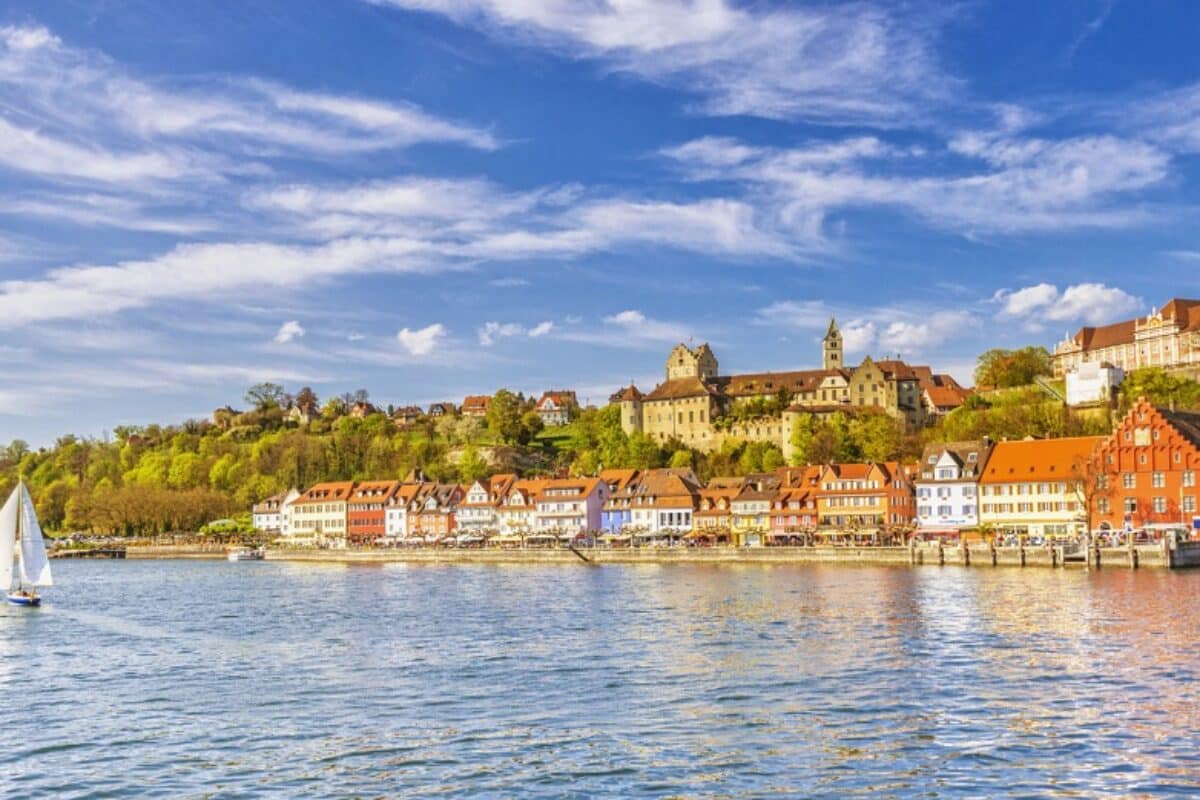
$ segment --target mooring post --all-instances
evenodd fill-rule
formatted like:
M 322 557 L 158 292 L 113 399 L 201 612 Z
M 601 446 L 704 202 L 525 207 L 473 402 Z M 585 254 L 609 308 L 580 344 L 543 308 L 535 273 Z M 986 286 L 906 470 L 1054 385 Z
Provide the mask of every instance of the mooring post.
M 1019 565 L 1023 568 L 1026 564 L 1026 549 L 1024 544 L 1019 545 Z
M 965 540 L 961 541 L 962 555 L 962 562 L 964 566 L 970 566 L 970 549 Z
M 989 543 L 989 547 L 991 564 L 993 567 L 997 566 L 997 549 L 995 545 L 994 541 Z
M 937 547 L 938 558 L 938 562 L 939 566 L 945 566 L 945 555 L 944 546 L 941 540 L 939 539 Z
M 910 558 L 910 565 L 917 565 L 917 540 L 914 536 L 909 542 Z
M 1051 546 L 1051 568 L 1059 566 L 1062 562 L 1062 550 L 1061 546 Z

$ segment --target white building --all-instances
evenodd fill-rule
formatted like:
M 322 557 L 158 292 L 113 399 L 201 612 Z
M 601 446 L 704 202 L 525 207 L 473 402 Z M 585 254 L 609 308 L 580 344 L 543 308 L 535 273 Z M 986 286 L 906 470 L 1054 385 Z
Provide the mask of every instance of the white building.
M 1069 406 L 1074 406 L 1087 404 L 1106 403 L 1115 396 L 1117 389 L 1124 380 L 1125 374 L 1123 370 L 1106 362 L 1088 361 L 1073 368 L 1065 375 L 1066 389 L 1066 401 Z
M 287 492 L 278 494 L 266 499 L 252 507 L 252 524 L 255 530 L 262 532 L 276 532 L 287 536 L 290 519 L 290 504 L 301 495 L 294 487 Z
M 410 532 L 408 512 L 408 507 L 420 488 L 421 483 L 402 483 L 385 502 L 385 537 L 394 540 L 407 538 Z
M 464 534 L 498 531 L 500 527 L 498 507 L 516 480 L 515 474 L 502 474 L 479 480 L 470 486 L 463 502 L 458 505 L 455 511 L 456 528 Z
M 932 444 L 926 446 L 921 461 L 919 478 L 915 481 L 918 525 L 918 533 L 951 533 L 979 527 L 979 480 L 992 449 L 992 442 L 986 438 L 978 441 Z
M 631 515 L 629 525 L 633 530 L 657 534 L 667 532 L 690 532 L 693 526 L 693 515 L 698 506 L 702 484 L 690 469 L 651 469 L 640 475 L 630 491 L 630 503 Z
M 609 486 L 598 478 L 579 478 L 575 479 L 555 479 L 546 481 L 540 493 L 535 497 L 534 527 L 537 532 L 555 533 L 559 535 L 578 534 L 600 530 L 602 508 L 609 496 Z

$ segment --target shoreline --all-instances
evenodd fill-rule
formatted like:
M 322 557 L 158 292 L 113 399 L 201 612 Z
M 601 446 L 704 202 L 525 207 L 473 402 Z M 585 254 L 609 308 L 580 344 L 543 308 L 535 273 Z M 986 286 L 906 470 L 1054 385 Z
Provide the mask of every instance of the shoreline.
M 265 561 L 356 564 L 414 563 L 449 564 L 555 564 L 581 566 L 607 564 L 743 564 L 766 565 L 799 564 L 835 564 L 920 567 L 925 566 L 1083 568 L 1090 565 L 1081 556 L 1078 560 L 1064 559 L 1059 551 L 1045 548 L 936 547 L 815 547 L 585 549 L 579 551 L 586 559 L 567 549 L 459 549 L 455 548 L 350 550 L 266 549 Z M 1091 555 L 1090 566 L 1118 568 L 1164 568 L 1194 565 L 1189 563 L 1169 563 L 1168 553 L 1159 545 L 1133 548 L 1100 548 Z M 225 560 L 226 548 L 170 546 L 132 546 L 125 549 L 125 558 L 142 560 L 171 559 Z

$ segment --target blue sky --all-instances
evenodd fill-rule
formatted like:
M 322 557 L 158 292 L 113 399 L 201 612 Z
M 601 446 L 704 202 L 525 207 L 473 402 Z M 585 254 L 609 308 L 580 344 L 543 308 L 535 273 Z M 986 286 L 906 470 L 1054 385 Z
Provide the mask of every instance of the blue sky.
M 178 421 L 239 400 L 247 385 L 266 379 L 328 395 L 365 387 L 379 404 L 427 403 L 506 386 L 530 392 L 567 385 L 595 403 L 632 378 L 649 389 L 675 341 L 711 341 L 725 372 L 815 367 L 829 315 L 842 322 L 851 358 L 897 354 L 969 380 L 974 357 L 989 346 L 1052 345 L 1068 331 L 1145 312 L 1174 295 L 1199 295 L 1200 65 L 1193 50 L 1200 9 L 1190 2 L 1135 2 L 787 3 L 704 0 L 406 0 L 240 3 L 8 1 L 0 12 L 0 435 L 44 444 L 65 431 L 96 435 L 119 424 Z

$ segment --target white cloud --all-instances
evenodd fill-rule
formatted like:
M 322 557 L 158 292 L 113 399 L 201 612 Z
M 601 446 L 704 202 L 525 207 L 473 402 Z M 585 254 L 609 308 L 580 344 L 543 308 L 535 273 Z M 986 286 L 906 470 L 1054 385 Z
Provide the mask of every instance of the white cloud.
M 522 278 L 507 277 L 505 278 L 493 279 L 488 282 L 489 285 L 498 288 L 516 288 L 530 285 L 530 281 Z
M 651 319 L 639 310 L 629 309 L 604 318 L 604 323 L 620 330 L 619 335 L 625 336 L 638 340 L 676 343 L 687 340 L 692 334 L 689 328 L 681 324 Z
M 856 318 L 838 326 L 843 336 L 843 345 L 846 352 L 855 354 L 868 353 L 875 345 L 877 341 L 877 327 L 875 322 Z
M 303 326 L 296 320 L 291 320 L 283 323 L 274 337 L 273 341 L 276 343 L 287 343 L 304 336 L 306 332 Z
M 824 217 L 835 209 L 889 207 L 902 209 L 936 226 L 968 234 L 983 232 L 1055 231 L 1063 228 L 1128 226 L 1149 220 L 1149 211 L 1127 199 L 1163 183 L 1169 174 L 1170 153 L 1150 142 L 1107 135 L 1074 137 L 1055 141 L 1000 132 L 965 132 L 953 137 L 944 151 L 896 150 L 868 136 L 784 148 L 748 147 L 733 139 L 703 139 L 663 151 L 695 180 L 736 181 L 743 185 L 758 226 L 816 247 L 822 242 Z
M 397 339 L 401 345 L 412 356 L 426 356 L 432 353 L 446 334 L 445 326 L 439 323 L 435 323 L 420 329 L 412 330 L 406 327 L 397 332 Z
M 922 317 L 918 320 L 899 320 L 888 323 L 879 338 L 878 344 L 893 352 L 903 354 L 920 353 L 941 345 L 952 339 L 961 337 L 978 322 L 968 311 L 938 311 Z
M 744 6 L 721 0 L 628 0 L 601 3 L 579 0 L 374 0 L 399 7 L 440 13 L 458 21 L 554 50 L 566 56 L 592 58 L 650 81 L 682 87 L 704 98 L 699 110 L 716 115 L 750 114 L 766 117 L 840 123 L 859 122 L 890 126 L 918 117 L 917 105 L 947 95 L 951 86 L 934 65 L 930 43 L 937 15 L 924 15 L 924 28 L 903 23 L 884 8 L 864 4 L 829 6 Z
M 1080 321 L 1093 325 L 1105 324 L 1136 312 L 1142 305 L 1142 301 L 1121 289 L 1100 283 L 1084 283 L 1068 286 L 1061 291 L 1054 284 L 1042 283 L 1013 291 L 1001 290 L 994 295 L 993 300 L 1001 305 L 1001 313 L 1007 316 L 1020 318 L 1039 329 L 1043 321 Z
M 529 328 L 517 323 L 504 323 L 488 321 L 477 332 L 478 341 L 481 346 L 490 347 L 502 338 L 519 337 L 539 338 L 547 335 L 554 330 L 554 324 L 550 321 L 544 321 L 534 326 Z
M 0 281 L 0 327 L 15 327 L 46 320 L 84 318 L 143 307 L 159 301 L 182 298 L 209 299 L 247 289 L 295 287 L 356 272 L 375 271 L 422 271 L 430 268 L 424 258 L 428 250 L 423 243 L 394 238 L 364 239 L 351 237 L 312 247 L 291 246 L 268 243 L 205 244 L 181 245 L 163 255 L 147 259 L 121 262 L 106 266 L 79 266 L 55 269 L 38 279 Z
M 400 148 L 423 142 L 445 142 L 491 150 L 498 144 L 489 132 L 443 120 L 407 103 L 305 92 L 267 81 L 233 77 L 216 81 L 197 79 L 167 83 L 142 79 L 97 52 L 71 47 L 43 27 L 0 26 L 0 104 L 8 112 L 0 122 L 0 164 L 47 179 L 84 181 L 130 188 L 183 180 L 213 180 L 263 169 L 254 159 L 273 156 L 339 158 L 348 153 Z

